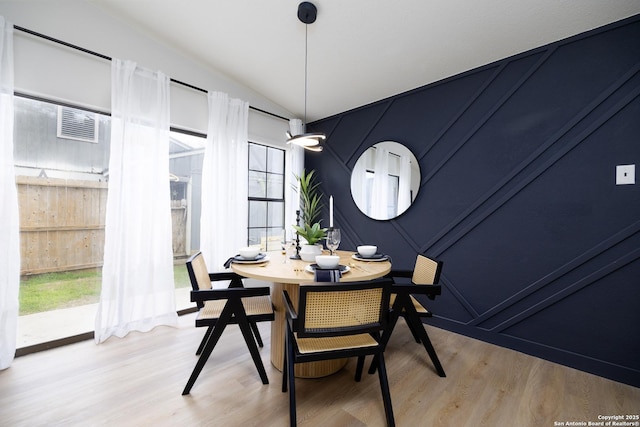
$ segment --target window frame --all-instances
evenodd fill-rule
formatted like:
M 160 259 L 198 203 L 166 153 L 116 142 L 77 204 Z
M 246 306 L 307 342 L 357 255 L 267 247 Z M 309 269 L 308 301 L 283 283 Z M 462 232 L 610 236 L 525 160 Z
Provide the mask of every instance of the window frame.
M 281 177 L 281 198 L 268 197 L 268 192 L 265 188 L 265 197 L 260 197 L 252 196 L 248 190 L 248 197 L 247 244 L 252 246 L 259 243 L 252 239 L 252 230 L 264 230 L 261 236 L 260 243 L 261 250 L 266 251 L 281 250 L 282 231 L 285 229 L 285 184 L 286 162 L 286 150 L 282 148 L 263 143 L 252 141 L 248 141 L 249 146 L 248 153 L 247 174 L 249 178 L 248 186 L 250 186 L 250 176 L 252 172 L 257 172 L 262 174 Z M 265 147 L 266 151 L 265 162 L 265 170 L 255 169 L 251 168 L 251 145 Z M 265 217 L 263 222 L 264 226 L 253 226 L 251 222 L 251 208 L 252 202 L 266 202 Z M 269 171 L 269 154 L 270 150 L 275 150 L 281 152 L 282 156 L 282 169 L 278 172 Z M 282 207 L 282 214 L 278 225 L 274 226 L 270 224 L 270 214 L 269 203 L 280 203 Z M 277 242 L 273 241 L 278 237 Z M 263 237 L 265 245 L 263 247 Z

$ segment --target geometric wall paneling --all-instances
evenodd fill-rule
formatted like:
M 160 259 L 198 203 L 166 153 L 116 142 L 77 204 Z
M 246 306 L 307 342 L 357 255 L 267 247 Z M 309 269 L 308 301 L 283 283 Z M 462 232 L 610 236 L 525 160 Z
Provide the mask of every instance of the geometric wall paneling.
M 413 145 L 419 146 L 422 151 L 434 141 L 441 130 L 441 124 L 461 110 L 468 104 L 469 98 L 481 88 L 486 80 L 494 74 L 492 70 L 485 70 L 470 75 L 464 79 L 456 79 L 446 84 L 438 84 L 431 87 L 427 90 L 416 90 L 393 100 L 384 115 L 376 124 L 370 135 L 372 141 L 395 140 L 407 146 L 419 158 L 424 157 L 423 153 L 414 150 Z M 425 109 L 415 110 L 415 102 L 425 105 Z M 397 125 L 402 122 L 402 126 Z M 419 138 L 414 137 L 419 134 Z
M 596 120 L 592 118 L 587 129 L 571 141 L 563 145 L 560 137 L 568 132 L 577 118 L 546 141 L 528 158 L 521 162 L 505 175 L 492 187 L 487 189 L 478 200 L 468 201 L 467 209 L 460 215 L 445 229 L 440 231 L 440 234 L 450 233 L 453 227 L 461 223 L 463 219 L 469 217 L 478 207 L 488 203 L 491 198 L 496 199 L 501 193 L 507 193 L 494 203 L 493 209 L 497 209 L 507 198 L 516 194 L 544 172 L 546 168 L 552 167 L 554 162 L 559 161 L 563 155 L 573 149 L 587 137 L 589 133 L 595 131 L 601 125 L 614 116 L 626 103 L 630 98 L 637 98 L 640 86 L 637 86 L 622 102 L 618 104 L 616 109 L 610 111 Z M 521 178 L 516 176 L 527 168 L 531 169 L 534 161 L 544 155 L 544 151 L 551 148 L 554 152 L 552 157 L 529 173 L 527 177 Z M 520 181 L 511 187 L 507 186 L 516 178 Z M 583 111 L 580 118 L 584 118 L 590 111 Z M 432 246 L 436 243 L 432 241 L 425 246 Z M 483 217 L 489 216 L 490 212 L 484 212 Z M 443 248 L 437 248 L 436 253 L 442 252 Z M 478 190 L 475 194 L 483 193 L 483 190 Z M 598 99 L 598 104 L 603 100 Z M 476 221 L 484 219 L 480 217 Z
M 477 138 L 473 137 L 486 126 L 490 128 L 492 117 L 508 102 L 515 91 L 525 82 L 528 75 L 546 59 L 539 53 L 527 55 L 523 58 L 511 60 L 495 70 L 482 88 L 477 93 L 469 93 L 470 97 L 460 110 L 447 121 L 438 134 L 436 139 L 424 149 L 420 156 L 428 154 L 431 159 L 432 166 L 428 168 L 430 174 L 425 174 L 423 181 L 424 185 L 444 167 L 449 164 L 449 160 L 467 143 L 473 143 Z M 503 133 L 511 130 L 508 128 L 501 128 L 496 130 Z
M 350 171 L 361 153 L 374 143 L 368 140 L 367 136 L 376 122 L 376 117 L 382 114 L 386 107 L 384 102 L 372 107 L 370 111 L 355 110 L 350 114 L 346 116 L 339 116 L 339 120 L 330 136 L 345 140 L 351 141 L 350 144 L 331 145 L 334 149 L 336 153 L 345 163 L 350 165 L 349 169 Z
M 572 289 L 573 293 L 542 302 L 526 316 L 513 321 L 513 325 L 503 329 L 502 334 L 542 348 L 552 348 L 558 353 L 571 354 L 576 359 L 581 359 L 585 362 L 596 360 L 602 364 L 627 368 L 627 381 L 637 377 L 640 370 L 640 358 L 631 356 L 640 350 L 640 342 L 637 338 L 637 331 L 634 327 L 640 320 L 637 308 L 637 300 L 627 297 L 637 290 L 636 285 L 624 279 L 630 275 L 640 276 L 640 260 L 636 251 L 635 261 L 621 265 L 611 265 L 596 274 L 583 279 Z M 618 330 L 612 330 L 601 326 L 608 323 L 622 325 Z M 580 319 L 580 321 L 572 321 L 558 322 L 554 319 L 563 318 L 568 319 Z
M 640 15 L 518 55 L 308 125 L 314 131 L 330 131 L 323 153 L 306 155 L 306 166 L 317 170 L 323 194 L 334 196 L 336 222 L 343 231 L 341 249 L 353 249 L 361 243 L 375 244 L 392 256 L 395 268 L 411 269 L 417 252 L 443 260 L 442 293 L 436 300 L 423 302 L 434 311 L 433 325 L 640 387 L 640 184 L 615 186 L 615 167 L 621 164 L 640 164 Z M 350 172 L 359 156 L 370 146 L 384 140 L 398 141 L 416 155 L 421 171 L 421 184 L 413 205 L 401 215 L 390 221 L 371 220 L 359 211 L 349 193 Z
M 482 313 L 471 323 L 488 330 L 500 331 L 519 321 L 522 316 L 526 316 L 539 309 L 532 307 L 533 301 L 526 301 L 534 298 L 549 304 L 555 303 L 557 299 L 566 297 L 600 279 L 606 274 L 611 274 L 618 269 L 636 261 L 638 256 L 638 250 L 633 247 L 632 242 L 640 243 L 640 220 L 630 227 L 593 247 L 566 263 L 553 270 L 544 270 L 544 276 L 531 276 L 535 279 L 524 283 L 520 290 L 509 298 Z

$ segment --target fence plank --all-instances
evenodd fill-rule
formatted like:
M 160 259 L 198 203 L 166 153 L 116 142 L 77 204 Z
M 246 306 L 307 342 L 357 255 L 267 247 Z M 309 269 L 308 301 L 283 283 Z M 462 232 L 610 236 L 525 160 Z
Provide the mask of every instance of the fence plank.
M 103 262 L 107 192 L 107 182 L 17 176 L 17 183 L 20 213 L 21 263 L 21 275 L 101 267 Z M 174 256 L 186 256 L 186 207 L 172 208 L 173 246 Z

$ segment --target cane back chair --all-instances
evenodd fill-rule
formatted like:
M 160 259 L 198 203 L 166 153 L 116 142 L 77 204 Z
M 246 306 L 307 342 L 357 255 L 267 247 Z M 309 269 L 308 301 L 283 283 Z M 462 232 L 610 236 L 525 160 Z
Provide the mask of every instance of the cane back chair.
M 383 339 L 387 342 L 396 324 L 399 316 L 404 318 L 416 342 L 422 344 L 429 355 L 439 376 L 446 377 L 445 372 L 422 322 L 423 318 L 433 317 L 431 313 L 414 295 L 423 295 L 432 300 L 441 293 L 441 286 L 438 284 L 443 265 L 443 261 L 437 261 L 418 254 L 413 270 L 393 270 L 385 276 L 394 280 L 392 288 L 390 317 L 386 335 Z M 375 373 L 376 365 L 372 362 L 368 373 Z M 407 285 L 402 279 L 412 279 Z
M 385 347 L 380 337 L 387 324 L 389 301 L 392 281 L 388 279 L 377 279 L 372 281 L 343 283 L 333 283 L 325 282 L 300 285 L 298 305 L 297 311 L 287 292 L 283 291 L 286 320 L 285 346 L 282 391 L 289 391 L 290 421 L 291 426 L 296 426 L 296 404 L 294 366 L 298 363 L 341 358 L 357 357 L 356 380 L 360 380 L 365 356 L 375 354 L 387 424 L 393 426 L 394 420 L 383 352 Z
M 191 301 L 196 302 L 198 310 L 195 327 L 208 327 L 196 353 L 199 357 L 195 367 L 182 394 L 188 394 L 222 334 L 228 324 L 238 324 L 263 384 L 268 384 L 268 378 L 262 362 L 256 341 L 261 348 L 263 344 L 256 323 L 264 321 L 272 321 L 274 317 L 274 312 L 270 297 L 270 287 L 253 287 L 245 288 L 242 281 L 242 277 L 232 272 L 209 273 L 200 251 L 189 258 L 186 264 L 192 286 Z M 216 281 L 229 281 L 229 288 L 213 289 L 211 283 Z

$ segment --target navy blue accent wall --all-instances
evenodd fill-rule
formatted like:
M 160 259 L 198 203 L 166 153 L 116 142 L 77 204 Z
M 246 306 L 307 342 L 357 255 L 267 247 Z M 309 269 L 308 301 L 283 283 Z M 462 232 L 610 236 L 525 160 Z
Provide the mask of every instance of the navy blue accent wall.
M 640 184 L 615 186 L 615 172 L 617 164 L 636 164 L 640 169 L 640 15 L 565 40 L 484 66 L 427 86 L 310 124 L 308 129 L 329 134 L 324 153 L 306 153 L 306 168 L 318 170 L 322 193 L 335 199 L 335 224 L 343 230 L 342 249 L 354 249 L 358 244 L 372 243 L 393 257 L 394 267 L 411 269 L 417 253 L 443 260 L 443 294 L 434 301 L 426 301 L 435 314 L 433 325 L 632 385 L 640 388 Z M 415 204 L 395 221 L 375 221 L 362 214 L 352 200 L 349 185 L 351 171 L 360 154 L 374 143 L 386 140 L 399 141 L 417 156 L 423 176 Z

